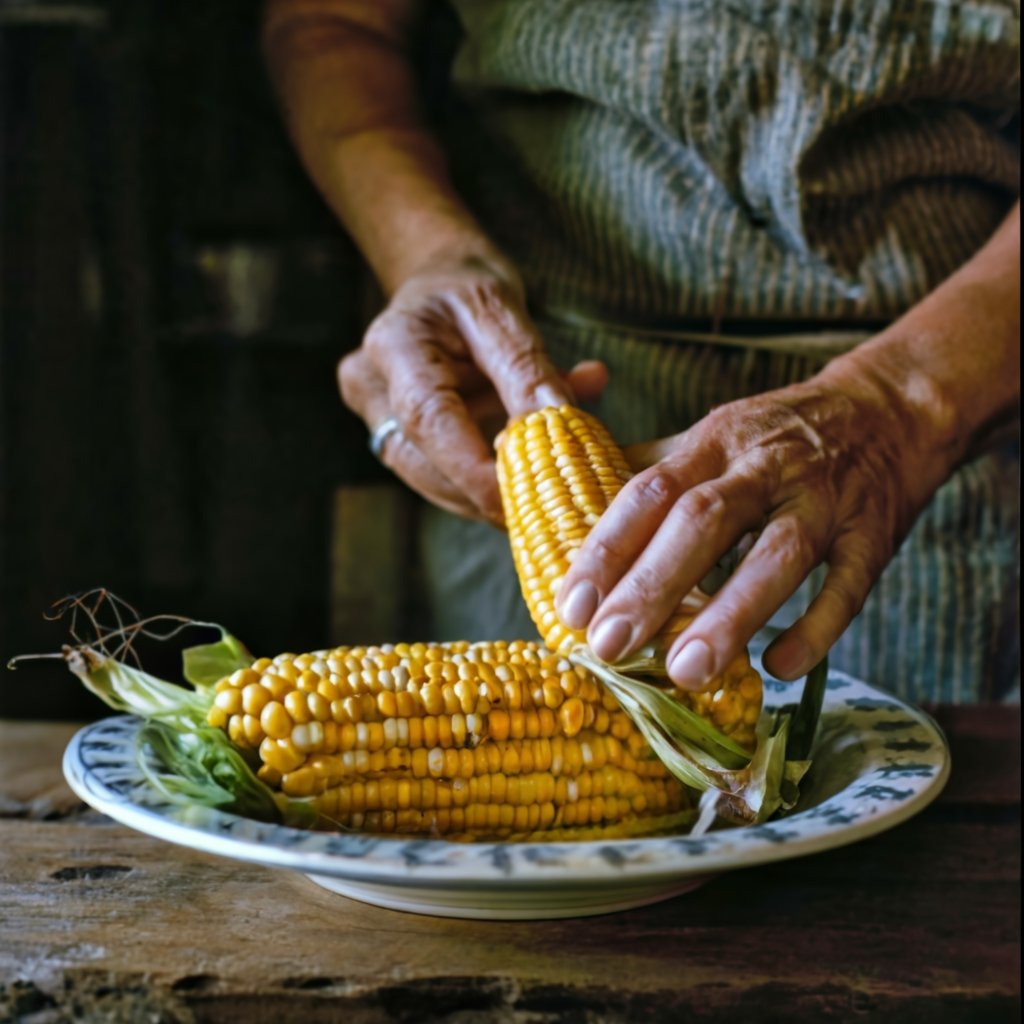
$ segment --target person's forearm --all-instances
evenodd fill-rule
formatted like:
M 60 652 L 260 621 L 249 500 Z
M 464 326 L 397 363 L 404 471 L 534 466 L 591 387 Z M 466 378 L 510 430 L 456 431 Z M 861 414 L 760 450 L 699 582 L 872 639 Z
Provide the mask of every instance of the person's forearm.
M 269 0 L 264 21 L 264 43 L 272 75 L 292 137 L 310 176 L 359 246 L 388 295 L 438 255 L 454 253 L 492 261 L 500 259 L 475 220 L 453 190 L 441 148 L 420 119 L 414 73 L 405 50 L 406 35 L 420 8 L 418 0 Z
M 1020 412 L 1020 312 L 1019 307 L 1020 235 L 1018 202 L 988 243 L 967 263 L 878 337 L 828 365 L 821 376 L 834 380 L 863 375 L 878 382 L 894 396 L 894 406 L 905 410 L 926 460 L 922 484 L 934 490 L 957 465 L 977 454 L 988 443 L 994 430 Z

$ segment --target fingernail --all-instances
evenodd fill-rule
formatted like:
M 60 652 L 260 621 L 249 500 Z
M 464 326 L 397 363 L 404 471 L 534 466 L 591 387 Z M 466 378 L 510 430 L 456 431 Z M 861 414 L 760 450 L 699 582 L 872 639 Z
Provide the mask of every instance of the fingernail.
M 783 679 L 795 679 L 809 671 L 813 664 L 813 655 L 807 644 L 798 637 L 789 637 L 775 645 L 768 654 L 768 659 L 771 663 L 774 674 Z
M 633 626 L 625 617 L 615 616 L 602 622 L 596 627 L 588 638 L 592 652 L 605 662 L 613 663 L 620 659 L 627 650 L 633 635 Z
M 695 639 L 686 643 L 669 664 L 669 674 L 674 683 L 685 689 L 697 690 L 706 684 L 715 672 L 715 655 L 710 646 L 703 640 Z
M 562 406 L 565 402 L 565 397 L 563 393 L 559 391 L 549 384 L 539 384 L 534 391 L 534 397 L 539 407 L 556 406 Z
M 571 629 L 583 629 L 591 620 L 599 604 L 599 594 L 593 584 L 587 581 L 581 581 L 572 587 L 565 599 L 557 605 L 556 610 L 563 623 Z

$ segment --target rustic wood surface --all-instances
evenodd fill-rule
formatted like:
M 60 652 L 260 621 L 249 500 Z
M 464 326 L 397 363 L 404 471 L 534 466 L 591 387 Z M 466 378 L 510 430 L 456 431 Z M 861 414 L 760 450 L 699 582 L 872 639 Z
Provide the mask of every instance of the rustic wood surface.
M 302 877 L 191 852 L 122 828 L 78 802 L 62 781 L 58 764 L 73 725 L 0 722 L 0 1020 L 42 1024 L 61 1022 L 325 1021 L 535 1024 L 690 1020 L 988 1022 L 1020 1019 L 1020 749 L 1018 708 L 933 708 L 951 742 L 954 769 L 944 795 L 921 815 L 877 838 L 800 860 L 726 874 L 690 894 L 647 908 L 583 920 L 493 923 L 430 918 L 377 909 L 326 892 Z

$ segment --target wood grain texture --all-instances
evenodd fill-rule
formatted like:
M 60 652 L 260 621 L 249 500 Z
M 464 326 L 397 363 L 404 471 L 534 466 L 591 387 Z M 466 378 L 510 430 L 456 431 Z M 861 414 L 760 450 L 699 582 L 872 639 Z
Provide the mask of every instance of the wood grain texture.
M 936 804 L 911 821 L 877 838 L 801 860 L 726 874 L 688 895 L 647 908 L 582 921 L 478 922 L 422 917 L 373 908 L 325 892 L 301 876 L 236 863 L 165 844 L 112 824 L 62 791 L 58 763 L 69 726 L 0 724 L 0 1018 L 43 1024 L 67 1021 L 244 1021 L 461 1022 L 479 1020 L 529 1024 L 732 1019 L 743 1022 L 846 1020 L 965 1022 L 1019 1020 L 1019 725 L 1015 709 L 938 710 L 954 753 L 954 780 Z M 984 764 L 1017 769 L 995 785 Z

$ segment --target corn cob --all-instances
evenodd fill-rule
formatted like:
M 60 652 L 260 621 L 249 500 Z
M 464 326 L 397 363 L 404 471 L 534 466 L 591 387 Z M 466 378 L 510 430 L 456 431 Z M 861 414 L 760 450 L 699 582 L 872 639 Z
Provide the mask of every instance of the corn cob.
M 687 791 L 654 755 L 624 710 L 591 674 L 533 642 L 456 643 L 346 648 L 258 660 L 217 682 L 207 722 L 225 731 L 237 746 L 259 751 L 261 780 L 287 797 L 308 799 L 325 820 L 347 827 L 371 831 L 497 838 L 545 838 L 563 829 L 590 828 L 609 838 L 679 822 L 691 806 Z
M 586 646 L 585 633 L 564 627 L 555 611 L 555 598 L 573 557 L 594 525 L 632 474 L 623 452 L 600 422 L 580 409 L 566 406 L 545 408 L 512 421 L 497 439 L 497 469 L 507 529 L 523 596 L 542 639 L 550 649 L 566 654 Z M 744 652 L 700 693 L 675 690 L 672 696 L 705 718 L 745 749 L 753 749 L 762 696 L 762 681 Z M 686 600 L 638 658 L 618 667 L 620 672 L 664 675 L 664 657 L 672 642 L 694 616 Z

